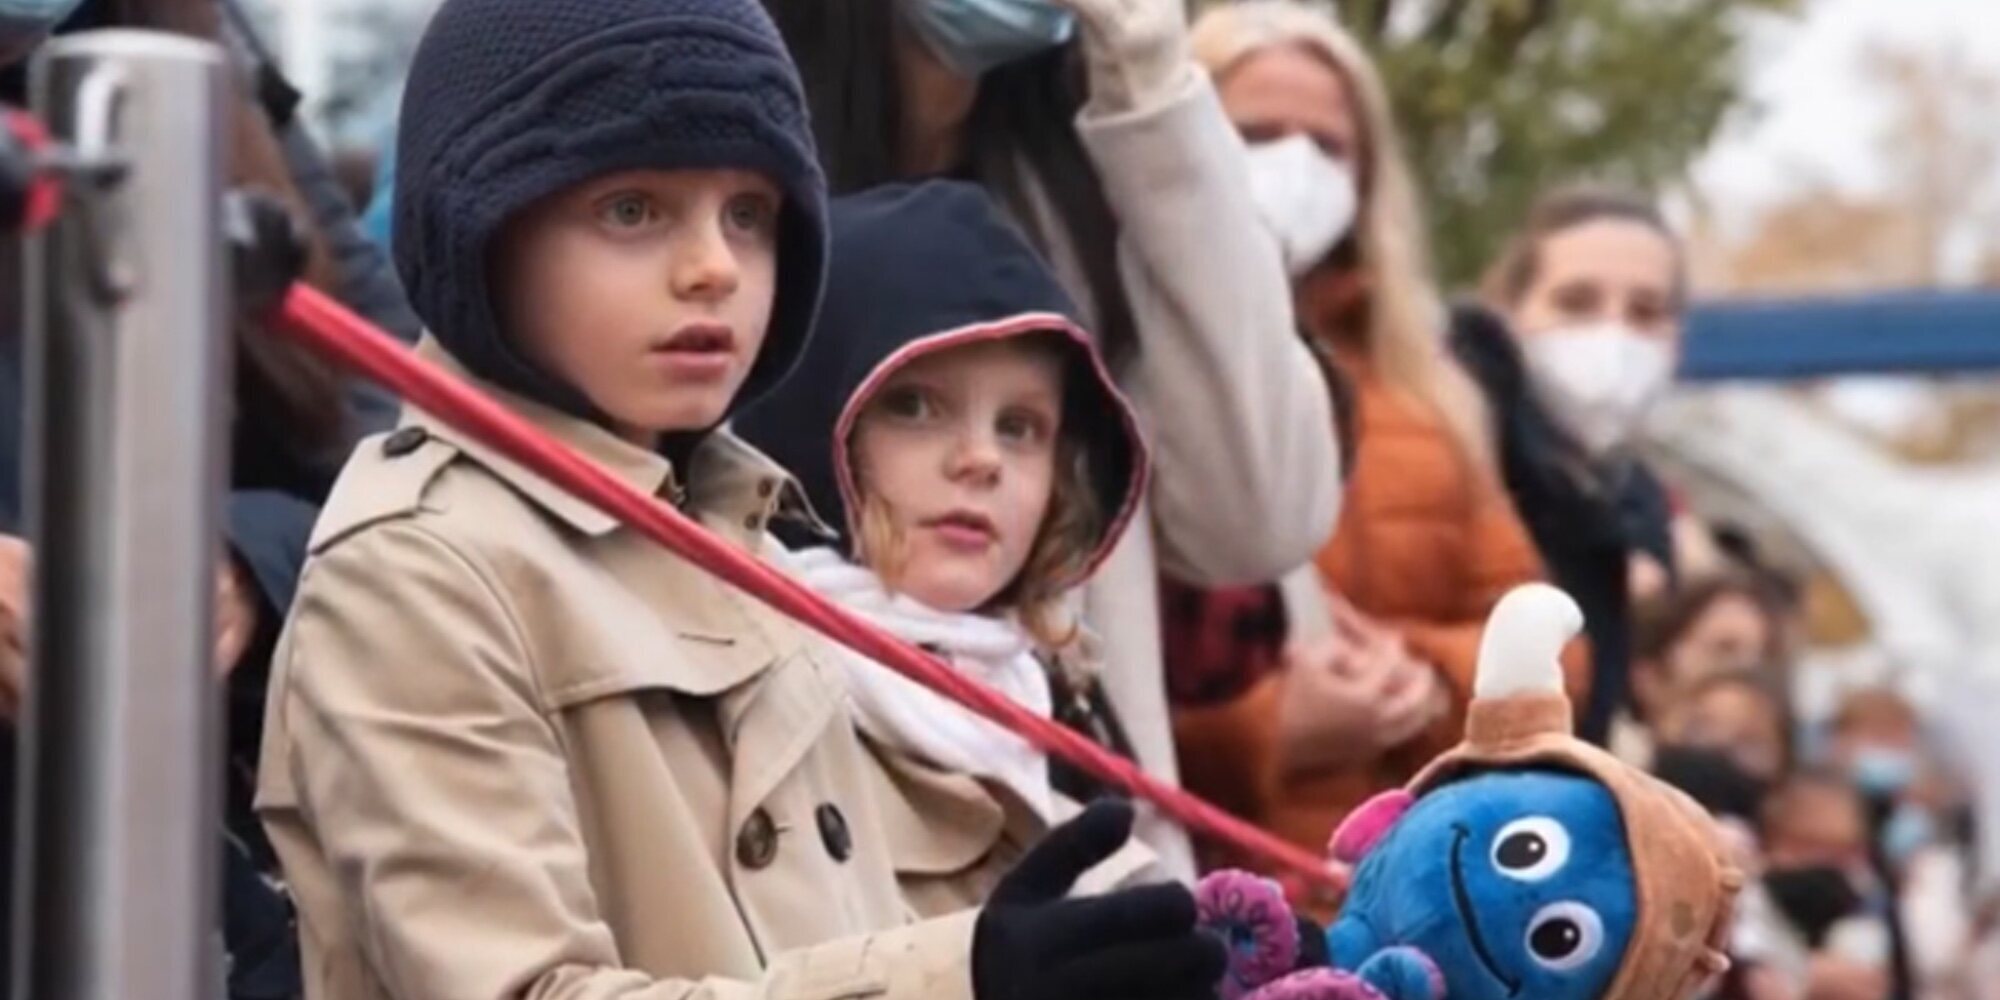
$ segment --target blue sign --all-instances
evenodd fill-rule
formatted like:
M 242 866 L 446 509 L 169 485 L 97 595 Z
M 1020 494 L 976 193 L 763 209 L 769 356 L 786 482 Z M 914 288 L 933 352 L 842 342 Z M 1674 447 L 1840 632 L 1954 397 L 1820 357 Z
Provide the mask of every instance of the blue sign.
M 1700 304 L 1691 312 L 1681 379 L 1688 381 L 1739 379 L 1786 380 L 1857 374 L 2000 374 L 2000 291 L 1954 292 L 1922 291 L 1861 296 L 1784 300 L 1727 300 Z

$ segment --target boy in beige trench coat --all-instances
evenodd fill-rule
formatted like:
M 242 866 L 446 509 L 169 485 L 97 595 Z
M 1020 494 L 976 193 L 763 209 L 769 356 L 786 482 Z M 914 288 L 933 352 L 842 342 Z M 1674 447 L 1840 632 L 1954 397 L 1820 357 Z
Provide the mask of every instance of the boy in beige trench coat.
M 274 665 L 257 803 L 298 899 L 308 1000 L 847 1000 L 1140 1000 L 1209 997 L 1222 966 L 1221 946 L 1195 932 L 1192 900 L 1178 885 L 1067 899 L 1075 878 L 1117 850 L 1131 830 L 1129 807 L 1097 806 L 1031 850 L 980 910 L 916 923 L 901 898 L 830 652 L 791 623 L 429 415 L 412 408 L 399 429 L 359 447 L 325 508 Z M 633 486 L 671 500 L 714 532 L 754 551 L 773 520 L 810 518 L 793 479 L 721 426 L 736 406 L 772 387 L 802 353 L 820 295 L 825 259 L 824 192 L 793 67 L 755 0 L 445 0 L 419 48 L 401 117 L 395 256 L 413 303 L 433 334 L 418 350 Z

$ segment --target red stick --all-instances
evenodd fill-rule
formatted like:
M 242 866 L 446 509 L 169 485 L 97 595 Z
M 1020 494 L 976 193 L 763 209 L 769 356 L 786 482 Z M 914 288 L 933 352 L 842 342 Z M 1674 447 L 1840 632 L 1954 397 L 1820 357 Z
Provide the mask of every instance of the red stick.
M 277 325 L 312 349 L 391 388 L 406 401 L 446 421 L 618 519 L 659 544 L 829 638 L 916 681 L 1026 739 L 1030 744 L 1154 805 L 1190 830 L 1232 847 L 1308 885 L 1342 891 L 1345 879 L 1319 858 L 1166 783 L 1055 722 L 1039 716 L 909 644 L 880 631 L 682 516 L 672 507 L 633 488 L 547 436 L 476 389 L 420 361 L 400 343 L 314 289 L 298 283 L 280 304 Z

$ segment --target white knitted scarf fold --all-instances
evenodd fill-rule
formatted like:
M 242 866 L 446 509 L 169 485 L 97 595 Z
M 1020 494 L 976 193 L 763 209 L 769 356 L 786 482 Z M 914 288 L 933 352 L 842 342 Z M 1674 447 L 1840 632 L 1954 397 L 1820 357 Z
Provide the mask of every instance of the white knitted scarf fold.
M 873 571 L 849 562 L 830 548 L 815 548 L 786 553 L 780 559 L 785 570 L 816 592 L 885 631 L 933 653 L 963 673 L 994 688 L 1019 705 L 1045 718 L 1052 714 L 1052 695 L 1045 669 L 1033 654 L 1032 640 L 1016 622 L 974 614 L 940 612 L 906 596 L 890 593 Z M 1046 755 L 1017 736 L 886 667 L 843 648 L 839 650 L 858 726 L 871 738 L 939 767 L 995 781 L 1008 786 L 1045 819 L 1050 819 L 1052 797 Z

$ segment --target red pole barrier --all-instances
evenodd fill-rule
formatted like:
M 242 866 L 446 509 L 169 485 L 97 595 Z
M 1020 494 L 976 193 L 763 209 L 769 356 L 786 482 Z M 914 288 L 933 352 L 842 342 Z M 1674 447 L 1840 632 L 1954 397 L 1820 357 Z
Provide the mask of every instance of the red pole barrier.
M 635 489 L 560 444 L 474 388 L 420 361 L 401 344 L 316 290 L 297 283 L 280 303 L 277 325 L 310 348 L 395 390 L 404 400 L 448 422 L 789 617 L 939 693 L 1110 784 L 1155 805 L 1190 830 L 1233 847 L 1306 885 L 1343 891 L 1346 879 L 1317 857 L 1154 777 L 1057 723 L 1034 714 L 911 645 L 878 630 L 776 570 L 703 529 L 666 504 Z

